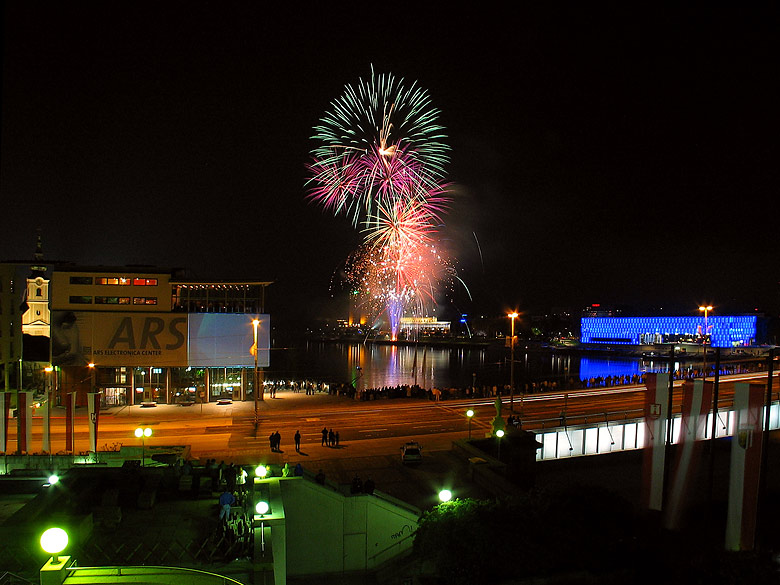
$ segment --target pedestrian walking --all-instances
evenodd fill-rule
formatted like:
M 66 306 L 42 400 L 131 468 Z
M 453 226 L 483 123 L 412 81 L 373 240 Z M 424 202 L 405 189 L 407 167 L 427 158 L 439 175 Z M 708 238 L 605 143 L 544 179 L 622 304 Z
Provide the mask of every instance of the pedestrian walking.
M 278 430 L 275 433 L 275 437 L 274 441 L 275 443 L 276 451 L 279 452 L 281 451 L 280 447 L 281 443 L 281 436 Z
M 330 429 L 330 430 L 328 434 L 328 443 L 330 447 L 334 447 L 335 445 L 335 435 L 333 429 Z
M 328 441 L 328 432 L 327 428 L 323 428 L 321 432 L 322 438 L 322 446 L 326 446 Z
M 275 447 L 275 433 L 270 433 L 269 438 L 270 449 L 272 452 L 276 450 Z
M 294 436 L 295 448 L 296 452 L 300 452 L 300 446 L 301 436 L 299 430 L 296 430 L 296 432 Z

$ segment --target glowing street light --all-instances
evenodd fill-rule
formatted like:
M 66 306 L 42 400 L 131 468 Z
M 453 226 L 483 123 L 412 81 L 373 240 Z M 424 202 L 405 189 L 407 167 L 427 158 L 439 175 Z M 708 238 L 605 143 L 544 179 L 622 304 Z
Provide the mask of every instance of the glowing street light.
M 706 339 L 708 332 L 708 315 L 709 311 L 713 310 L 713 307 L 708 305 L 709 306 L 700 306 L 699 309 L 700 312 L 704 312 L 704 330 L 703 341 L 706 345 Z
M 255 470 L 255 474 L 257 477 L 264 478 L 268 475 L 268 470 L 267 466 L 263 465 L 259 465 Z
M 452 497 L 452 492 L 448 489 L 442 489 L 439 493 L 438 495 L 439 499 L 442 503 L 445 503 L 451 501 Z
M 498 429 L 495 433 L 496 436 L 498 440 L 497 454 L 497 458 L 500 463 L 500 452 L 501 440 L 503 437 L 505 433 L 503 429 Z
M 466 415 L 468 419 L 468 435 L 469 441 L 471 438 L 471 421 L 474 415 L 475 414 L 473 409 L 469 409 L 466 411 Z
M 145 439 L 151 437 L 152 433 L 152 429 L 149 427 L 137 427 L 134 432 L 136 438 L 140 438 L 142 441 L 142 466 L 145 466 Z
M 255 427 L 257 427 L 258 421 L 258 401 L 264 400 L 263 393 L 262 395 L 263 390 L 260 386 L 259 382 L 258 367 L 258 327 L 260 323 L 260 319 L 253 319 L 253 335 L 254 343 L 252 347 L 252 353 L 254 357 L 254 388 L 253 392 L 254 398 L 254 417 Z
M 514 352 L 515 340 L 514 342 L 515 320 L 519 314 L 516 312 L 512 312 L 507 315 L 511 320 L 510 355 L 510 412 L 514 412 L 513 408 L 514 388 L 514 366 L 515 362 L 514 357 Z
M 68 543 L 68 535 L 66 531 L 57 527 L 46 530 L 40 537 L 40 544 L 42 549 L 47 553 L 52 555 L 51 564 L 59 564 L 59 560 L 58 556 L 66 547 Z

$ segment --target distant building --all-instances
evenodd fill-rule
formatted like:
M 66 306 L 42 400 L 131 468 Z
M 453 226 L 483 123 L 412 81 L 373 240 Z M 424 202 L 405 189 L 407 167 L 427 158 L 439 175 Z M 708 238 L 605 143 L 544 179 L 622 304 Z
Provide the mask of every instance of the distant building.
M 144 403 L 187 403 L 225 399 L 244 400 L 254 392 L 255 346 L 258 368 L 269 366 L 270 318 L 264 311 L 266 281 L 200 281 L 181 278 L 179 271 L 148 266 L 100 267 L 62 266 L 53 268 L 51 280 L 51 361 L 56 369 L 56 403 L 61 403 L 65 393 L 75 392 L 80 405 L 90 389 L 101 392 L 103 405 L 128 405 Z M 94 363 L 94 376 L 86 367 Z M 256 331 L 253 322 L 256 318 L 259 324 Z
M 9 390 L 18 388 L 19 372 L 19 363 L 21 356 L 21 344 L 22 336 L 21 321 L 18 309 L 19 303 L 19 298 L 15 290 L 15 282 L 17 263 L 0 263 L 0 379 L 1 389 Z
M 403 317 L 400 321 L 400 332 L 405 333 L 407 339 L 418 334 L 427 335 L 448 335 L 450 331 L 451 322 L 447 321 L 440 321 L 435 317 Z
M 753 314 L 741 316 L 690 316 L 668 317 L 663 316 L 647 317 L 582 317 L 580 327 L 580 342 L 594 344 L 627 345 L 642 345 L 684 343 L 706 343 L 712 347 L 730 348 L 756 345 L 764 342 L 766 338 L 766 320 Z

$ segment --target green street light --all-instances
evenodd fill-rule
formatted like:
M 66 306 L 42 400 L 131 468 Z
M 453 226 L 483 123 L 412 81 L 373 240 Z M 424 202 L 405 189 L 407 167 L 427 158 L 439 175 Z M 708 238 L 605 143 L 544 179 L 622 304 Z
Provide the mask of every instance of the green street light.
M 473 409 L 469 409 L 466 411 L 466 415 L 468 418 L 468 435 L 469 441 L 471 438 L 471 420 L 474 415 L 475 414 Z
M 258 515 L 262 516 L 268 513 L 270 508 L 269 504 L 265 501 L 260 501 L 255 505 L 255 510 Z
M 498 429 L 495 434 L 498 439 L 497 456 L 498 461 L 500 462 L 500 457 L 501 437 L 502 439 L 505 433 L 503 429 Z
M 438 494 L 439 500 L 443 503 L 449 502 L 452 498 L 452 493 L 450 490 L 446 489 L 442 489 Z
M 259 465 L 255 470 L 255 474 L 257 477 L 264 478 L 267 476 L 268 472 L 268 468 L 264 465 Z
M 40 542 L 41 548 L 47 553 L 52 555 L 52 563 L 55 564 L 59 563 L 58 555 L 65 549 L 68 543 L 68 536 L 66 531 L 60 528 L 56 527 L 47 530 L 41 535 Z

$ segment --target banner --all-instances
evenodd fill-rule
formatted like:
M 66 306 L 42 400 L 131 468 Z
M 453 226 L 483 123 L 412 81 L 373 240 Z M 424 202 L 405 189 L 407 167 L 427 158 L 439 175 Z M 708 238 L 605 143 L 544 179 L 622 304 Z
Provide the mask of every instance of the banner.
M 731 459 L 725 549 L 734 551 L 754 549 L 757 519 L 761 461 L 763 425 L 762 411 L 764 404 L 764 386 L 757 384 L 735 383 L 734 404 L 735 425 L 731 445 Z
M 65 405 L 66 409 L 65 418 L 65 436 L 66 444 L 65 449 L 67 453 L 74 453 L 75 402 L 76 397 L 74 392 L 69 392 L 65 394 Z
M 2 416 L 2 423 L 0 426 L 0 450 L 3 454 L 7 454 L 8 432 L 9 424 L 10 406 L 12 393 L 8 392 L 0 392 L 0 416 Z
M 696 379 L 694 382 L 685 381 L 682 388 L 683 394 L 680 435 L 676 451 L 676 463 L 667 505 L 665 523 L 667 528 L 673 530 L 678 529 L 681 516 L 687 503 L 690 499 L 690 485 L 698 470 L 702 447 L 707 431 L 707 416 L 711 409 L 714 383 Z
M 98 422 L 100 411 L 100 393 L 87 393 L 88 401 L 89 425 L 90 448 L 88 449 L 92 452 L 97 452 L 97 446 Z
M 52 364 L 56 366 L 85 366 L 92 361 L 99 367 L 107 366 L 180 367 L 254 367 L 255 326 L 253 322 L 257 318 L 257 367 L 268 367 L 270 360 L 270 315 L 252 315 L 240 313 L 154 313 L 53 311 L 51 330 Z
M 663 507 L 663 499 L 665 464 L 666 419 L 667 413 L 669 373 L 648 373 L 646 377 L 645 414 L 645 437 L 643 459 L 642 502 L 647 509 L 661 511 Z
M 50 431 L 51 407 L 51 393 L 47 392 L 42 403 L 40 408 L 42 416 L 42 453 L 51 453 Z
M 17 429 L 18 433 L 17 452 L 21 454 L 31 452 L 32 423 L 32 408 L 33 392 L 18 392 L 17 397 Z
M 257 334 L 257 367 L 268 367 L 270 363 L 270 315 L 227 314 L 221 313 L 198 313 L 188 315 L 188 365 L 195 367 L 254 367 L 255 335 L 254 319 L 258 319 Z

